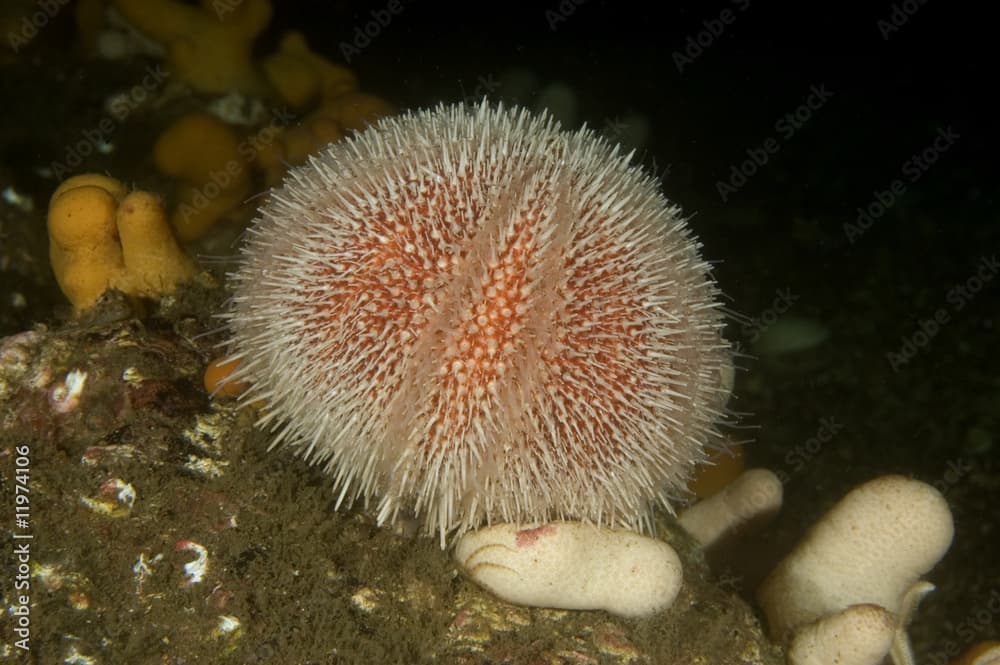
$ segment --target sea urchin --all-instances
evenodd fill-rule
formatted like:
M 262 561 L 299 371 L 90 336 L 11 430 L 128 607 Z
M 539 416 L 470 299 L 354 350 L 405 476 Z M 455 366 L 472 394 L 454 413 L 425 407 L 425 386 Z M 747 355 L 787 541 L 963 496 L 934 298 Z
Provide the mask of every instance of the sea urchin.
M 426 532 L 446 536 L 490 522 L 534 522 L 564 518 L 642 529 L 652 503 L 676 495 L 709 445 L 729 391 L 724 378 L 731 363 L 714 281 L 685 222 L 648 176 L 592 131 L 564 132 L 550 117 L 482 105 L 473 109 L 453 105 L 386 119 L 349 141 L 328 147 L 291 173 L 261 209 L 243 249 L 227 319 L 231 357 L 241 362 L 232 380 L 252 383 L 243 401 L 267 401 L 260 421 L 310 462 L 321 464 L 334 476 L 340 499 L 376 499 L 380 524 L 409 513 L 419 518 Z

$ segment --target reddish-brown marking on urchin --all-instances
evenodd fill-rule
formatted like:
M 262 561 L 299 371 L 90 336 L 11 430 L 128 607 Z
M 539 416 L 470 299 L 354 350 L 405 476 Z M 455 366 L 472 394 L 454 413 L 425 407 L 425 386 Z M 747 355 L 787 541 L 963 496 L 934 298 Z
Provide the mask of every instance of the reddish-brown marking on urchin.
M 515 538 L 515 543 L 518 548 L 521 548 L 533 545 L 543 536 L 555 533 L 556 527 L 552 525 L 545 525 L 534 528 L 521 530 L 516 533 Z

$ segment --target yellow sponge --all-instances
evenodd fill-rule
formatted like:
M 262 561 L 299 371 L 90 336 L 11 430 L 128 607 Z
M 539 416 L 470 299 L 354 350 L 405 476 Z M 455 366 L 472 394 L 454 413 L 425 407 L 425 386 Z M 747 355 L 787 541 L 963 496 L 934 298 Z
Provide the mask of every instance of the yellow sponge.
M 222 218 L 230 216 L 239 210 L 249 195 L 252 185 L 250 168 L 240 151 L 240 138 L 235 129 L 216 117 L 204 112 L 193 112 L 179 118 L 159 136 L 154 147 L 154 161 L 159 171 L 180 181 L 177 197 L 177 205 L 170 219 L 178 236 L 185 242 L 196 240 Z
M 262 64 L 263 72 L 278 95 L 295 110 L 302 110 L 320 98 L 330 99 L 358 89 L 358 81 L 356 75 L 345 67 L 333 63 L 312 51 L 301 33 L 291 31 L 284 34 L 279 45 L 279 50 L 264 60 Z
M 191 278 L 197 272 L 194 263 L 181 249 L 172 234 L 163 208 L 155 196 L 146 192 L 127 193 L 124 185 L 116 179 L 97 174 L 87 174 L 68 179 L 57 188 L 51 199 L 48 214 L 51 264 L 59 285 L 78 313 L 93 305 L 107 289 L 116 288 L 135 296 L 156 297 L 173 291 L 177 285 Z
M 117 209 L 116 222 L 124 263 L 124 271 L 113 280 L 112 285 L 129 294 L 147 297 L 156 297 L 173 291 L 181 283 L 193 277 L 196 271 L 193 261 L 182 251 L 173 235 L 163 205 L 156 195 L 143 191 L 133 191 L 122 199 Z
M 243 0 L 239 2 L 218 3 L 212 0 L 201 0 L 199 8 L 174 0 L 113 0 L 114 7 L 131 23 L 153 40 L 162 44 L 167 49 L 167 62 L 171 72 L 198 92 L 214 94 L 237 91 L 257 95 L 266 91 L 266 84 L 252 63 L 252 48 L 254 40 L 269 24 L 272 14 L 270 0 Z

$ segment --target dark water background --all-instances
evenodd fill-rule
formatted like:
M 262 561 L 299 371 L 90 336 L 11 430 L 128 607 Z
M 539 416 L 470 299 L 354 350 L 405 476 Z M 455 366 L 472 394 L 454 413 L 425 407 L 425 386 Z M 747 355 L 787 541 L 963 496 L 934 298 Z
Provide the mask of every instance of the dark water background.
M 303 30 L 313 48 L 354 68 L 366 88 L 402 108 L 481 98 L 535 104 L 542 89 L 561 82 L 577 100 L 573 128 L 584 122 L 613 138 L 626 138 L 644 122 L 649 134 L 635 158 L 662 177 L 664 191 L 687 212 L 734 313 L 728 336 L 745 351 L 733 407 L 744 414 L 738 436 L 755 439 L 748 449 L 749 464 L 771 468 L 785 479 L 786 507 L 777 521 L 733 556 L 733 584 L 749 597 L 760 574 L 795 543 L 808 525 L 852 486 L 883 473 L 905 473 L 940 487 L 954 509 L 957 537 L 945 560 L 929 576 L 939 589 L 924 601 L 911 632 L 923 663 L 939 663 L 976 640 L 1000 636 L 999 504 L 1000 362 L 996 354 L 1000 236 L 996 206 L 995 40 L 987 17 L 940 1 L 870 4 L 856 12 L 807 3 L 793 10 L 761 2 L 664 3 L 664 7 L 608 2 L 483 3 L 455 8 L 418 0 L 404 3 L 277 3 L 274 22 L 257 48 L 270 53 L 283 29 Z M 41 201 L 48 186 L 34 171 L 52 160 L 45 147 L 45 111 L 52 103 L 94 108 L 85 77 L 68 71 L 61 100 L 32 87 L 30 65 L 1 84 L 4 90 L 3 175 Z M 783 313 L 826 331 L 825 342 L 797 353 L 758 358 L 752 342 L 774 315 Z M 19 322 L 4 321 L 4 335 L 45 319 L 60 296 L 50 283 L 32 286 L 35 297 Z M 521 91 L 514 84 L 516 70 L 531 82 Z
M 518 100 L 517 90 L 504 90 L 505 74 L 514 68 L 533 72 L 540 87 L 561 81 L 578 96 L 578 120 L 614 137 L 636 113 L 648 120 L 649 136 L 636 158 L 661 174 L 665 192 L 686 210 L 735 312 L 765 323 L 775 309 L 820 324 L 830 335 L 825 343 L 791 357 L 743 359 L 735 404 L 755 441 L 748 449 L 749 464 L 770 467 L 785 479 L 786 507 L 781 517 L 733 559 L 744 560 L 737 585 L 749 594 L 760 571 L 795 542 L 806 527 L 850 487 L 885 472 L 909 474 L 943 489 L 955 512 L 956 539 L 946 559 L 929 576 L 939 589 L 924 601 L 911 632 L 923 663 L 939 663 L 976 640 L 1000 636 L 1000 564 L 998 545 L 1000 365 L 994 352 L 999 299 L 995 280 L 1000 243 L 995 195 L 995 105 L 988 102 L 997 70 L 984 16 L 943 2 L 871 3 L 855 11 L 807 2 L 795 8 L 755 2 L 664 3 L 660 6 L 593 1 L 536 3 L 530 9 L 490 4 L 456 10 L 431 3 L 409 2 L 355 54 L 357 27 L 378 19 L 389 4 L 337 5 L 318 14 L 312 7 L 279 9 L 275 23 L 303 27 L 311 42 L 331 53 L 349 53 L 365 85 L 404 107 L 475 98 Z M 734 320 L 728 335 L 751 353 L 756 323 Z

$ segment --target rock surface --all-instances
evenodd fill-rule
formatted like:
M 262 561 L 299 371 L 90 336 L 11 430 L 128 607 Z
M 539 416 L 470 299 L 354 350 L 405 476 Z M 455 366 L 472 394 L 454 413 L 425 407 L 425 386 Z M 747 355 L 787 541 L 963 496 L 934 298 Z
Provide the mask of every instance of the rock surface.
M 502 602 L 463 577 L 449 554 L 432 539 L 413 538 L 376 527 L 361 506 L 336 512 L 328 478 L 288 454 L 266 451 L 267 437 L 253 428 L 253 413 L 210 400 L 200 383 L 214 340 L 195 336 L 212 326 L 193 312 L 212 311 L 192 293 L 189 302 L 171 302 L 147 319 L 94 316 L 94 323 L 35 330 L 0 340 L 0 459 L 11 469 L 17 446 L 30 447 L 31 647 L 36 663 L 60 662 L 77 654 L 96 663 L 230 662 L 237 663 L 563 663 L 780 663 L 748 605 L 709 581 L 707 568 L 689 537 L 663 523 L 660 536 L 670 541 L 683 560 L 685 581 L 675 604 L 669 611 L 644 620 L 619 619 L 605 613 L 526 609 Z M 10 548 L 0 554 L 3 570 L 17 569 Z M 0 661 L 21 657 L 10 643 L 0 649 Z M 12 505 L 13 485 L 2 484 L 4 505 Z M 2 611 L 18 601 L 7 595 Z

